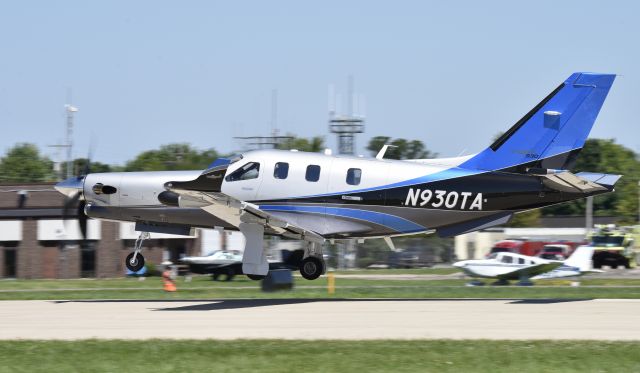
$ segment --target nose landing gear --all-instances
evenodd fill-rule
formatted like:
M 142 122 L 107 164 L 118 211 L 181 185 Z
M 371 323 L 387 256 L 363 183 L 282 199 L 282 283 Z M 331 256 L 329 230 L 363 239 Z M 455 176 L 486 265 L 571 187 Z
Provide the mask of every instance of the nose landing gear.
M 125 260 L 125 265 L 127 269 L 133 272 L 137 272 L 143 268 L 145 264 L 145 260 L 143 255 L 139 253 L 142 249 L 142 245 L 144 240 L 149 238 L 150 234 L 147 232 L 141 232 L 138 238 L 135 243 L 134 247 L 134 251 L 127 256 Z

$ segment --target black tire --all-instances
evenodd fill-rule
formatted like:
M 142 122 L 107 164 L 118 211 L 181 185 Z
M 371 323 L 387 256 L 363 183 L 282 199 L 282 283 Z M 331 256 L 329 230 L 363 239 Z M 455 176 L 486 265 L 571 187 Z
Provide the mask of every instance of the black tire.
M 137 272 L 143 268 L 145 264 L 145 260 L 143 256 L 139 252 L 136 257 L 135 262 L 132 263 L 131 260 L 133 259 L 134 253 L 130 253 L 126 258 L 125 261 L 125 265 L 127 269 L 133 272 Z
M 220 275 L 219 273 L 216 273 L 212 274 L 212 280 L 215 281 L 219 281 L 220 279 Z
M 324 271 L 324 264 L 322 260 L 318 258 L 313 256 L 309 256 L 302 261 L 299 268 L 302 277 L 308 280 L 314 280 L 318 278 Z
M 229 282 L 227 281 L 232 281 L 232 280 L 235 276 L 235 271 L 231 268 L 230 268 L 226 271 L 225 276 L 225 280 L 223 281 Z
M 596 269 L 598 269 L 602 268 L 602 265 L 600 261 L 595 261 L 594 259 L 593 263 L 593 267 Z
M 618 263 L 614 263 L 610 265 L 610 268 L 613 269 L 617 269 L 618 267 Z
M 263 279 L 267 276 L 263 275 L 247 274 L 245 275 L 250 279 L 254 281 L 258 281 Z

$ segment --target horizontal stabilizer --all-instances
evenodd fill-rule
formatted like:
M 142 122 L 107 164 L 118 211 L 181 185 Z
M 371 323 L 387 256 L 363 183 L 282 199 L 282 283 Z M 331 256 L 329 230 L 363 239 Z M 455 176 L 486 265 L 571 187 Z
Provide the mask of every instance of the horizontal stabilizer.
M 543 176 L 543 181 L 544 185 L 554 190 L 571 193 L 577 193 L 590 194 L 607 191 L 607 188 L 591 181 L 580 177 L 569 172 L 559 172 L 561 173 L 551 174 Z
M 512 216 L 512 213 L 508 212 L 504 212 L 496 214 L 461 223 L 451 225 L 436 229 L 439 237 L 450 237 L 500 225 L 508 223 Z
M 602 185 L 610 187 L 614 186 L 621 177 L 622 175 L 609 174 L 599 173 L 581 172 L 576 174 L 576 176 L 589 181 Z

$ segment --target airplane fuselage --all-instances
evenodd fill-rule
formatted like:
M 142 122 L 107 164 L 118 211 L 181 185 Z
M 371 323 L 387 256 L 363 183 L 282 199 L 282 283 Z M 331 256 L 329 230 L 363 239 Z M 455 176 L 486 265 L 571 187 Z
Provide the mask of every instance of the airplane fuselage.
M 500 171 L 490 171 L 460 167 L 469 157 L 412 161 L 337 156 L 291 151 L 264 150 L 245 153 L 242 158 L 229 165 L 222 180 L 211 180 L 212 185 L 218 183 L 221 192 L 234 198 L 257 205 L 260 209 L 314 231 L 327 238 L 365 237 L 419 233 L 483 218 L 509 215 L 517 211 L 535 208 L 583 197 L 581 193 L 569 193 L 551 189 L 543 184 L 537 177 Z M 206 204 L 181 199 L 180 208 L 165 205 L 159 197 L 165 190 L 165 183 L 172 181 L 188 181 L 198 177 L 202 171 L 164 171 L 160 172 L 134 172 L 91 174 L 84 179 L 83 192 L 87 203 L 86 214 L 93 218 L 186 225 L 197 227 L 222 227 L 228 229 L 237 229 L 232 225 L 202 210 Z M 94 187 L 99 184 L 113 186 L 117 192 L 105 195 Z M 252 165 L 254 169 L 235 179 L 231 176 Z

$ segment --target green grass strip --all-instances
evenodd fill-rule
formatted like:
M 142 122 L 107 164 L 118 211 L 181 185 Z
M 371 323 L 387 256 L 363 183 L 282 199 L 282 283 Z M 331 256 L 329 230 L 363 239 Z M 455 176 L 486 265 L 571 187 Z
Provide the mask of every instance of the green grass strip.
M 0 372 L 235 372 L 469 372 L 640 372 L 640 342 L 548 341 L 444 341 L 440 340 L 410 341 L 280 341 L 271 340 L 203 341 L 180 340 L 113 341 L 84 340 L 75 342 L 52 341 L 0 341 Z

